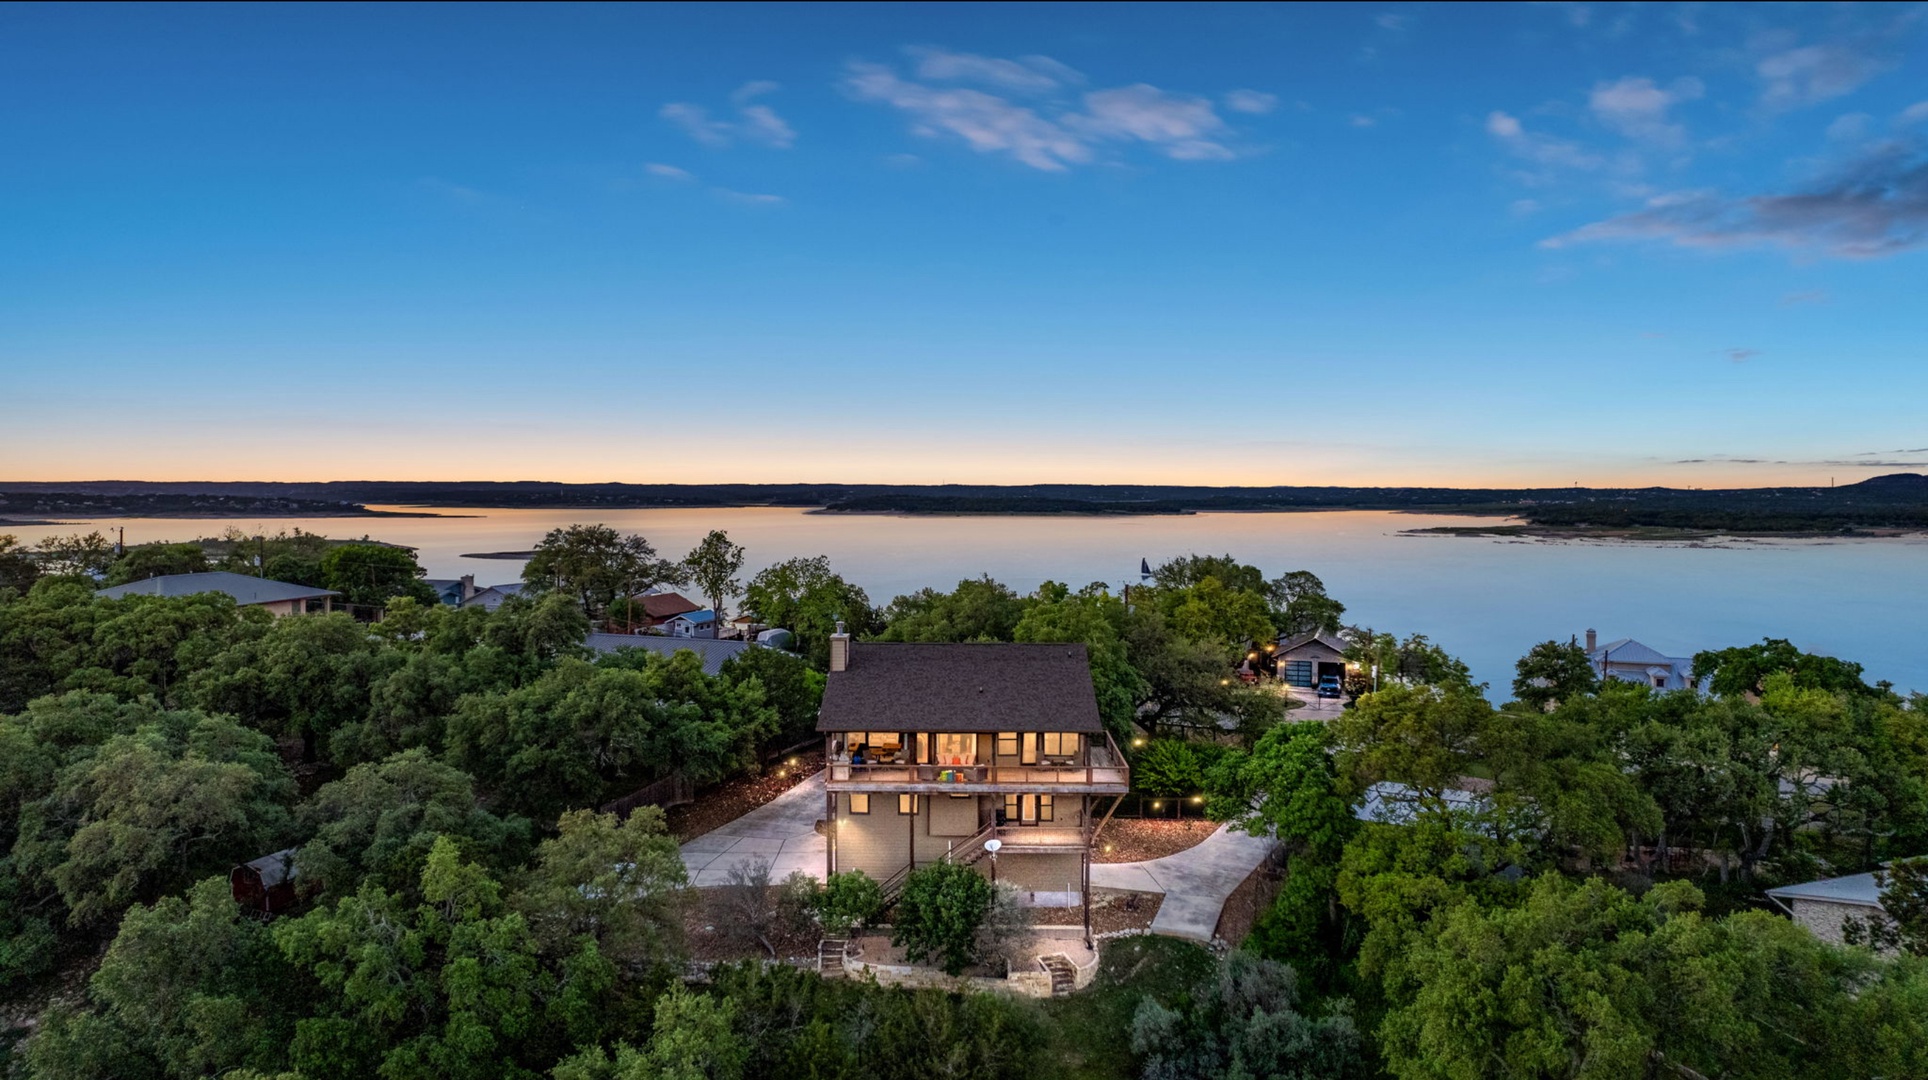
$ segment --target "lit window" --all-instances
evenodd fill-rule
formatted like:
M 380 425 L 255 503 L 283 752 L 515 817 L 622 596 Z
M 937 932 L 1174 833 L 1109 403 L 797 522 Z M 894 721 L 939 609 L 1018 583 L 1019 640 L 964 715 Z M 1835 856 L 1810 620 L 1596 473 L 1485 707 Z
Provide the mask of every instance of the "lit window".
M 966 766 L 975 764 L 976 744 L 976 735 L 949 733 L 936 735 L 938 757 L 935 764 L 946 766 Z
M 914 815 L 918 813 L 918 796 L 913 793 L 899 794 L 898 804 L 900 815 Z
M 1019 735 L 1014 732 L 1002 732 L 997 735 L 996 752 L 999 757 L 1016 757 L 1019 751 Z
M 849 796 L 849 812 L 854 815 L 870 814 L 870 795 L 866 793 L 854 793 Z
M 1038 802 L 1037 811 L 1037 821 L 1052 821 L 1054 817 L 1054 795 L 1040 795 L 1036 797 Z
M 1074 733 L 1046 732 L 1041 735 L 1043 756 L 1050 758 L 1065 758 L 1077 756 L 1080 736 Z

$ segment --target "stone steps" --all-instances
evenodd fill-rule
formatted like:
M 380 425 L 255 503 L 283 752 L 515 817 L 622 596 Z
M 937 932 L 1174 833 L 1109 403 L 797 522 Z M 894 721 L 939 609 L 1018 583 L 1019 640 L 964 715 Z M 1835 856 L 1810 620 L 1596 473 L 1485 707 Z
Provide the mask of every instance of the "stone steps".
M 1064 954 L 1052 954 L 1038 958 L 1041 965 L 1051 976 L 1051 992 L 1053 997 L 1068 995 L 1075 989 L 1076 969 Z
M 848 942 L 844 939 L 829 938 L 820 941 L 819 952 L 819 972 L 823 978 L 846 978 L 845 962 Z

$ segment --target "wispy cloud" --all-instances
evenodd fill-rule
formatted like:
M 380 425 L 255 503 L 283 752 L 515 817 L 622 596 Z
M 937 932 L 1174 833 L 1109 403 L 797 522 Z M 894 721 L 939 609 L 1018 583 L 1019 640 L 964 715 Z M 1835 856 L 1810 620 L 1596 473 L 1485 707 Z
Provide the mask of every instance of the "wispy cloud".
M 929 138 L 957 138 L 979 153 L 1003 154 L 1040 171 L 1059 171 L 1098 160 L 1104 146 L 1138 144 L 1177 161 L 1226 160 L 1238 156 L 1231 129 L 1208 98 L 1172 93 L 1144 83 L 1080 92 L 1073 90 L 1085 82 L 1081 73 L 1047 57 L 1033 56 L 1007 60 L 922 47 L 908 50 L 915 63 L 908 78 L 889 65 L 857 60 L 847 66 L 842 88 L 854 99 L 887 105 L 909 116 L 913 134 Z M 1270 111 L 1277 99 L 1252 91 L 1238 91 L 1227 97 L 1227 107 L 1246 112 Z
M 1393 13 L 1382 13 L 1375 16 L 1374 21 L 1377 26 L 1385 30 L 1397 32 L 1406 29 L 1409 24 L 1409 19 L 1405 16 Z
M 660 117 L 678 127 L 700 144 L 716 148 L 729 147 L 740 140 L 786 150 L 795 144 L 796 132 L 771 106 L 756 103 L 755 99 L 778 89 L 778 84 L 763 79 L 744 84 L 731 94 L 731 103 L 735 113 L 734 119 L 718 119 L 704 106 L 687 102 L 669 102 L 658 111 Z
M 1792 48 L 1763 57 L 1756 63 L 1756 72 L 1763 83 L 1761 104 L 1769 110 L 1784 111 L 1844 96 L 1887 69 L 1888 63 L 1856 46 L 1837 42 Z
M 465 206 L 483 206 L 498 202 L 496 197 L 478 189 L 458 184 L 436 177 L 422 177 L 417 182 L 418 187 L 450 202 Z
M 1685 247 L 1724 248 L 1769 245 L 1808 250 L 1845 258 L 1879 258 L 1928 243 L 1928 149 L 1916 139 L 1895 139 L 1864 148 L 1805 190 L 1781 194 L 1733 196 L 1714 190 L 1675 191 L 1652 197 L 1642 209 L 1599 221 L 1542 241 L 1542 247 L 1559 248 L 1587 242 L 1654 240 Z
M 649 163 L 644 166 L 646 171 L 655 176 L 672 180 L 687 182 L 695 180 L 694 175 L 686 170 L 673 165 L 661 163 Z
M 1241 89 L 1228 92 L 1223 99 L 1226 107 L 1235 112 L 1256 115 L 1268 114 L 1276 109 L 1280 101 L 1276 95 L 1249 89 Z M 1923 111 L 1928 113 L 1928 103 L 1923 103 Z
M 1789 307 L 1828 304 L 1832 298 L 1826 289 L 1815 289 L 1786 294 L 1780 300 L 1780 306 Z
M 709 189 L 719 197 L 727 201 L 743 205 L 756 206 L 776 206 L 785 204 L 788 200 L 781 196 L 773 194 L 743 192 L 721 187 L 716 187 Z
M 1678 147 L 1686 142 L 1685 126 L 1670 120 L 1669 111 L 1675 104 L 1700 98 L 1705 91 L 1701 81 L 1683 77 L 1664 89 L 1649 78 L 1629 76 L 1616 81 L 1597 83 L 1589 95 L 1589 109 L 1602 124 L 1626 137 L 1666 147 Z
M 1022 94 L 1043 94 L 1065 85 L 1083 83 L 1083 76 L 1073 69 L 1048 57 L 1032 55 L 1012 60 L 951 51 L 935 47 L 919 46 L 905 50 L 914 58 L 916 76 L 927 81 L 975 83 Z
M 1729 361 L 1737 364 L 1746 362 L 1760 355 L 1760 351 L 1756 349 L 1737 347 L 1721 350 L 1721 352 Z
M 1576 142 L 1537 132 L 1529 132 L 1518 118 L 1504 111 L 1494 111 L 1489 114 L 1485 123 L 1486 131 L 1515 155 L 1544 168 L 1589 171 L 1597 170 L 1606 163 L 1606 158 Z

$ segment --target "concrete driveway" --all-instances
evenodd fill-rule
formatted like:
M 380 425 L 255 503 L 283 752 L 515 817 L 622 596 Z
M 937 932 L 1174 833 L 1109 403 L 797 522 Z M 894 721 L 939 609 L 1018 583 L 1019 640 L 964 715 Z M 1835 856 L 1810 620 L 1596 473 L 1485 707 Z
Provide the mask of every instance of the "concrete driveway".
M 1287 693 L 1301 705 L 1287 713 L 1287 718 L 1294 721 L 1309 720 L 1328 720 L 1338 717 L 1343 711 L 1344 698 L 1320 698 L 1313 689 L 1286 687 Z
M 825 803 L 825 773 L 820 771 L 770 802 L 681 846 L 681 852 L 692 885 L 705 887 L 728 884 L 728 873 L 733 867 L 761 859 L 771 862 L 771 882 L 780 881 L 794 871 L 801 871 L 820 880 L 825 876 L 826 839 L 815 831 L 815 824 L 823 815 Z
M 1189 849 L 1159 859 L 1128 863 L 1092 864 L 1090 882 L 1095 887 L 1162 893 L 1164 900 L 1149 929 L 1154 933 L 1210 943 L 1226 900 L 1276 845 L 1271 837 L 1254 837 L 1222 826 L 1201 843 Z

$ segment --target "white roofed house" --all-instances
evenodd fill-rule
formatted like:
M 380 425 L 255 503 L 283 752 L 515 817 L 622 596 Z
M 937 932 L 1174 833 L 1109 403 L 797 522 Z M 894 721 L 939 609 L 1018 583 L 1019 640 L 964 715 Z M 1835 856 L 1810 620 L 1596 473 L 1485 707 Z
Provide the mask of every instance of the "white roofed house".
M 1603 680 L 1608 678 L 1645 685 L 1659 691 L 1667 691 L 1697 688 L 1692 674 L 1692 658 L 1669 656 L 1631 638 L 1623 638 L 1602 644 L 1598 642 L 1596 630 L 1588 629 L 1585 636 L 1585 651 L 1595 671 Z
M 1846 929 L 1850 920 L 1877 925 L 1887 922 L 1887 915 L 1881 903 L 1882 886 L 1873 872 L 1830 878 L 1767 890 L 1766 895 L 1791 916 L 1794 922 L 1806 928 L 1818 938 L 1837 945 L 1845 943 Z

